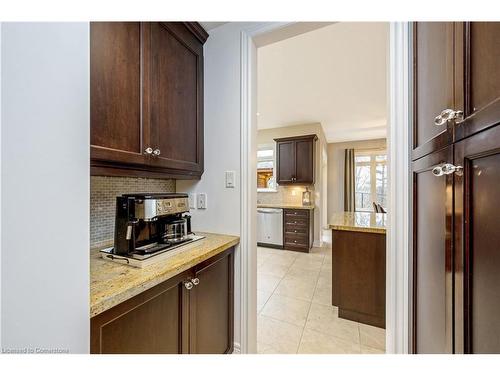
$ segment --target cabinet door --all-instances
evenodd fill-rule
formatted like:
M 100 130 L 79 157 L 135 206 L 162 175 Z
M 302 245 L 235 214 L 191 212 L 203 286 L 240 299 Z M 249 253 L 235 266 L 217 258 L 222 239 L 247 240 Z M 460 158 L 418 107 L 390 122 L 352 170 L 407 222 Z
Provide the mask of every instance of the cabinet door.
M 277 143 L 277 184 L 283 184 L 292 183 L 295 176 L 295 162 L 296 158 L 295 149 L 295 141 L 281 141 Z
M 310 139 L 304 140 L 298 140 L 295 142 L 296 170 L 295 179 L 294 183 L 313 184 L 314 182 L 314 140 Z
M 455 144 L 455 161 L 464 168 L 463 176 L 455 175 L 455 190 L 456 219 L 455 236 L 456 254 L 455 258 L 456 276 L 456 319 L 457 331 L 456 340 L 459 351 L 467 353 L 500 353 L 500 285 L 500 233 L 499 229 L 500 217 L 500 196 L 499 192 L 500 180 L 500 125 L 480 133 Z
M 145 164 L 147 160 L 143 154 L 144 148 L 143 142 L 148 142 L 148 134 L 147 129 L 143 129 L 141 119 L 141 61 L 142 41 L 141 24 L 137 22 L 91 22 L 90 27 L 90 107 L 91 135 L 91 158 L 95 161 L 101 161 L 134 164 Z
M 452 179 L 452 175 L 434 176 L 432 168 L 445 162 L 453 163 L 452 145 L 445 149 L 422 158 L 413 163 L 413 241 L 413 352 L 418 353 L 449 353 L 453 352 L 452 343 L 453 294 L 452 259 Z
M 184 171 L 188 174 L 199 175 L 203 172 L 203 44 L 188 29 L 183 23 L 166 23 L 154 22 L 149 24 L 150 30 L 151 63 L 147 85 L 150 109 L 150 123 L 152 134 L 152 147 L 161 153 L 157 156 L 151 158 L 150 162 L 152 166 Z
M 439 149 L 452 142 L 452 125 L 447 122 L 440 126 L 435 125 L 435 119 L 444 109 L 454 109 L 454 24 L 450 22 L 416 22 L 413 29 L 414 47 L 414 77 L 413 81 L 414 89 L 414 110 L 413 149 L 412 156 L 413 160 Z
M 183 281 L 193 275 L 183 273 L 128 300 L 102 313 L 91 319 L 91 353 L 116 354 L 174 354 L 187 353 L 189 349 L 188 342 L 189 295 Z
M 190 292 L 190 353 L 201 354 L 218 354 L 231 353 L 233 348 L 234 304 L 233 280 L 234 268 L 234 247 L 195 267 L 195 276 L 200 282 Z
M 499 123 L 500 119 L 500 22 L 472 22 L 465 25 L 461 48 L 465 51 L 465 112 L 466 120 L 457 126 L 457 138 L 461 139 Z

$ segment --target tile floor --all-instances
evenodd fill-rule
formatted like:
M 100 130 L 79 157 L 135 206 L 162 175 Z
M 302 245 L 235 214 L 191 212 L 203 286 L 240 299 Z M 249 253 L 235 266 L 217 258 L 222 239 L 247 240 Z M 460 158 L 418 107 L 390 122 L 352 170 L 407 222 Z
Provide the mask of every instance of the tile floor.
M 261 247 L 258 247 L 257 308 L 258 331 L 257 338 L 258 353 L 263 354 L 286 354 L 303 353 L 326 354 L 379 354 L 385 352 L 385 330 L 339 318 L 337 308 L 331 305 L 331 290 L 332 274 L 331 247 L 313 248 L 309 254 Z

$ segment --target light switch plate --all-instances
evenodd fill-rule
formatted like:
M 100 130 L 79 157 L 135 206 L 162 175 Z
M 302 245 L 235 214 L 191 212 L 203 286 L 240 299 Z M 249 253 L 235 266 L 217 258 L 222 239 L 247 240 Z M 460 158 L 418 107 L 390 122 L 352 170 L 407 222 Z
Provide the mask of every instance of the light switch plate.
M 198 193 L 197 204 L 197 208 L 200 209 L 206 209 L 207 207 L 207 194 L 205 193 Z
M 196 193 L 190 193 L 189 196 L 189 208 L 192 209 L 196 209 Z
M 225 187 L 228 188 L 234 188 L 235 186 L 235 171 L 226 171 L 225 174 Z

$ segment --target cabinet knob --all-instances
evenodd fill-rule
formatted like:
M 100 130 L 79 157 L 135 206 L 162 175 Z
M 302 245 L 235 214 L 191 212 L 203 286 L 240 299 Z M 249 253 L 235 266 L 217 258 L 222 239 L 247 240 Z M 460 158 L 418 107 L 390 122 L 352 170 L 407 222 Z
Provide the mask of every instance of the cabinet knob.
M 155 156 L 159 156 L 161 154 L 160 149 L 159 150 L 158 148 L 154 150 L 153 153 Z
M 448 121 L 455 120 L 456 123 L 462 122 L 464 118 L 464 114 L 463 111 L 458 110 L 446 109 L 441 112 L 441 114 L 435 117 L 434 122 L 436 126 L 441 126 L 447 123 Z
M 187 290 L 191 290 L 194 286 L 193 282 L 189 281 L 188 282 L 184 282 L 184 285 Z
M 149 147 L 145 149 L 144 153 L 148 155 L 151 155 L 153 153 L 153 149 L 150 147 Z
M 295 233 L 297 233 L 297 230 L 294 230 Z
M 191 280 L 191 281 L 195 286 L 199 284 L 200 282 L 199 278 L 194 278 L 192 279 Z

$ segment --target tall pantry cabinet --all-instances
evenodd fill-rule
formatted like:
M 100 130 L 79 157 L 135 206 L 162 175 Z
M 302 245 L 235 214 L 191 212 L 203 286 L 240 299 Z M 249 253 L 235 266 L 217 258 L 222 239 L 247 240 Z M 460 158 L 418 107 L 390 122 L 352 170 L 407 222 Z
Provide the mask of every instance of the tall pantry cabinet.
M 425 22 L 413 24 L 413 85 L 414 89 L 412 170 L 413 176 L 413 326 L 412 333 L 414 353 L 500 353 L 500 226 L 500 23 L 482 22 L 450 22 L 444 23 Z

